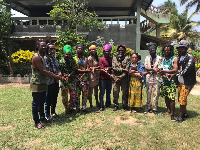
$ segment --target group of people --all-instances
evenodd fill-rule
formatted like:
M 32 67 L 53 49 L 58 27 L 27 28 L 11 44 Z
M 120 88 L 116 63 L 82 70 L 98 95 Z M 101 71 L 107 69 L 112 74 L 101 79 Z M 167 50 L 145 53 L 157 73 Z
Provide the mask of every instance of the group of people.
M 122 105 L 124 110 L 130 110 L 131 113 L 137 113 L 143 105 L 143 90 L 146 86 L 147 100 L 147 106 L 144 113 L 153 113 L 158 116 L 158 104 L 159 96 L 164 96 L 167 110 L 164 114 L 166 115 L 170 115 L 172 121 L 181 122 L 188 116 L 186 111 L 187 97 L 190 91 L 196 82 L 195 63 L 194 59 L 187 51 L 189 47 L 189 42 L 182 39 L 177 47 L 179 57 L 178 58 L 174 56 L 174 50 L 173 46 L 169 45 L 164 46 L 162 50 L 163 57 L 156 55 L 157 44 L 151 42 L 148 44 L 148 48 L 150 55 L 145 58 L 145 62 L 144 64 L 140 61 L 141 57 L 139 53 L 134 53 L 130 56 L 126 55 L 126 45 L 117 45 L 117 56 L 111 57 L 110 53 L 112 49 L 112 45 L 106 44 L 103 48 L 103 57 L 99 59 L 96 51 L 97 47 L 94 45 L 89 46 L 89 56 L 88 58 L 84 56 L 84 44 L 76 44 L 77 55 L 73 58 L 72 53 L 72 47 L 69 45 L 65 45 L 62 50 L 63 52 L 63 57 L 58 61 L 55 57 L 55 47 L 52 43 L 46 44 L 45 40 L 41 39 L 36 42 L 36 52 L 32 58 L 32 75 L 30 83 L 30 87 L 33 99 L 32 108 L 33 119 L 35 123 L 35 127 L 39 129 L 46 128 L 41 122 L 51 122 L 52 117 L 57 117 L 55 110 L 60 86 L 61 90 L 61 95 L 66 114 L 73 113 L 75 110 L 78 114 L 80 111 L 87 112 L 86 105 L 88 99 L 90 104 L 90 108 L 93 108 L 92 97 L 94 91 L 95 98 L 97 107 L 99 107 L 99 111 L 104 111 L 106 107 L 111 107 L 111 99 L 110 95 L 112 90 L 112 83 L 113 85 L 113 102 L 114 106 L 113 111 L 117 111 L 119 108 L 118 98 L 119 100 L 120 87 L 122 92 Z M 176 119 L 174 115 L 175 107 L 175 97 L 177 86 L 178 88 L 178 100 L 180 104 L 180 114 Z M 80 99 L 82 93 L 82 106 L 80 109 Z M 106 99 L 104 103 L 104 95 L 106 92 Z M 45 104 L 45 114 L 44 111 L 44 102 Z

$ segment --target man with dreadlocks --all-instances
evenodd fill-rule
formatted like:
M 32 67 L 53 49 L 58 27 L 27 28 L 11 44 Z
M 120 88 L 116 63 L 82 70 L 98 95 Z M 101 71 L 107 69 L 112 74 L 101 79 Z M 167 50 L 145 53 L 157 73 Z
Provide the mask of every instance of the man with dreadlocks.
M 160 94 L 160 89 L 162 78 L 159 72 L 162 68 L 163 63 L 162 62 L 163 58 L 157 55 L 156 54 L 157 45 L 154 43 L 150 42 L 148 45 L 148 47 L 150 55 L 145 58 L 145 68 L 148 73 L 146 76 L 146 80 L 147 96 L 147 107 L 144 113 L 146 114 L 147 113 L 152 112 L 152 108 L 153 110 L 155 115 L 158 115 L 157 109 L 158 101 Z M 152 103 L 152 99 L 151 97 L 152 95 L 153 92 L 153 105 Z
M 160 95 L 164 97 L 165 97 L 165 101 L 167 109 L 166 113 L 163 114 L 171 114 L 171 121 L 176 121 L 174 117 L 175 105 L 176 86 L 176 85 L 172 79 L 175 73 L 177 72 L 178 68 L 178 58 L 174 56 L 174 49 L 172 45 L 167 45 L 162 48 L 162 52 L 164 56 L 163 63 L 163 70 L 161 70 L 161 73 L 163 77 L 163 82 L 161 87 L 161 91 Z
M 117 78 L 114 83 L 113 90 L 113 95 L 114 101 L 113 99 L 114 104 L 114 108 L 113 111 L 119 110 L 118 109 L 119 105 L 118 101 L 119 97 L 120 89 L 121 86 L 122 93 L 122 97 L 123 109 L 126 110 L 128 106 L 128 74 L 130 62 L 130 57 L 126 55 L 125 56 L 126 47 L 123 45 L 118 45 L 117 47 L 118 55 L 114 56 L 112 61 L 113 73 L 114 76 L 117 77 Z

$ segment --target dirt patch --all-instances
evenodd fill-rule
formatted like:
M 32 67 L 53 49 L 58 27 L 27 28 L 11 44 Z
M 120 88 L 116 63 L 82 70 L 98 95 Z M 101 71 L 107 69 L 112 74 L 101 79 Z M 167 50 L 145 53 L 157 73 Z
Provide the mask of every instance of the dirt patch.
M 90 120 L 91 121 L 88 121 L 85 123 L 85 127 L 88 129 L 93 127 L 94 125 L 94 123 Z
M 97 118 L 93 120 L 90 120 L 90 119 L 86 121 L 84 125 L 86 128 L 87 129 L 98 127 L 102 125 L 103 123 L 103 121 Z
M 15 128 L 13 126 L 9 125 L 10 126 L 0 127 L 0 130 L 13 130 Z
M 130 117 L 121 116 L 117 116 L 114 121 L 115 126 L 116 125 L 125 124 L 135 125 L 138 125 L 137 120 L 136 118 Z
M 199 96 L 200 94 L 200 77 L 197 77 L 197 82 L 191 91 L 190 94 Z
M 41 143 L 45 140 L 43 139 L 38 139 L 40 138 L 36 139 L 32 141 L 30 141 L 24 144 L 24 148 L 27 149 L 31 149 L 29 148 L 33 147 L 37 145 L 39 148 L 40 143 Z
M 10 86 L 18 88 L 16 87 L 26 87 L 31 85 L 29 84 L 25 84 L 13 83 L 9 83 L 7 84 L 0 84 L 0 88 L 5 88 Z
M 96 121 L 96 126 L 101 126 L 103 123 L 103 121 L 99 119 L 94 120 Z
M 13 87 L 25 87 L 30 86 L 30 84 L 14 84 Z

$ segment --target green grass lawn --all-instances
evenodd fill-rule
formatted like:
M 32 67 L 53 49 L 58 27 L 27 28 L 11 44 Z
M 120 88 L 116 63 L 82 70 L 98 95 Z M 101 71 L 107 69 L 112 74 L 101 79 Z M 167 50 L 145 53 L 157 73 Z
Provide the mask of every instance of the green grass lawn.
M 32 97 L 28 87 L 16 87 L 8 86 L 5 88 L 0 88 L 0 149 L 59 149 L 57 150 L 63 149 L 68 150 L 75 149 L 114 150 L 121 149 L 125 150 L 142 149 L 160 149 L 164 150 L 179 149 L 184 150 L 193 149 L 197 150 L 200 149 L 200 97 L 189 95 L 188 100 L 188 113 L 190 116 L 187 120 L 179 124 L 171 121 L 169 116 L 164 116 L 160 113 L 157 117 L 152 114 L 146 115 L 142 113 L 132 114 L 128 111 L 120 110 L 114 113 L 111 108 L 107 109 L 103 112 L 99 113 L 95 113 L 95 111 L 91 111 L 90 113 L 84 114 L 65 115 L 63 106 L 61 100 L 60 93 L 58 100 L 57 108 L 56 110 L 60 117 L 54 120 L 52 124 L 46 124 L 46 128 L 42 130 L 34 129 L 34 123 L 32 119 L 31 107 Z M 164 98 L 159 98 L 159 112 L 165 112 L 165 107 Z M 176 102 L 176 115 L 179 115 L 179 106 Z M 146 103 L 146 97 L 144 93 L 144 103 Z M 121 103 L 121 97 L 119 101 Z

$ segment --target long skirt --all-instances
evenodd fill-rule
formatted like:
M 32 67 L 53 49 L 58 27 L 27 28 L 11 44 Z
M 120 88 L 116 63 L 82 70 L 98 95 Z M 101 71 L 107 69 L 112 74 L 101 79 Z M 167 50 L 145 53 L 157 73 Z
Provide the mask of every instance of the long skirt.
M 139 79 L 138 77 L 132 76 L 131 77 L 129 85 L 129 89 L 128 102 L 128 106 L 133 107 L 142 107 L 143 105 L 143 101 L 142 96 L 143 88 L 142 83 Z

